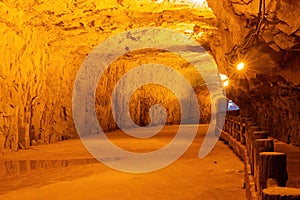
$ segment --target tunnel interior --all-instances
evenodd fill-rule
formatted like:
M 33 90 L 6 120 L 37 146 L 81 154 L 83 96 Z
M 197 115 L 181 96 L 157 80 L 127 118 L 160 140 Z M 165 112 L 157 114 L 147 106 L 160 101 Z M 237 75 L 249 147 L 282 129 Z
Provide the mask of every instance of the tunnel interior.
M 2 14 L 1 30 L 3 41 L 1 45 L 1 54 L 3 58 L 1 65 L 1 120 L 0 149 L 19 149 L 18 132 L 22 132 L 22 126 L 29 128 L 30 138 L 30 143 L 52 143 L 65 138 L 77 137 L 72 118 L 71 99 L 74 81 L 80 66 L 88 54 L 102 42 L 108 38 L 124 31 L 144 27 L 157 27 L 173 29 L 184 34 L 200 43 L 214 58 L 218 66 L 219 73 L 228 77 L 226 92 L 226 96 L 240 106 L 243 115 L 253 117 L 266 129 L 275 136 L 285 142 L 289 136 L 292 143 L 299 145 L 298 130 L 299 112 L 298 108 L 299 86 L 298 70 L 299 58 L 299 20 L 294 20 L 294 16 L 298 16 L 297 2 L 281 1 L 276 3 L 263 0 L 246 2 L 184 1 L 130 1 L 84 2 L 76 1 L 51 3 L 28 1 L 21 3 L 9 1 L 1 2 Z M 202 115 L 201 123 L 207 123 L 209 118 L 209 103 L 204 90 L 200 89 L 203 94 L 199 95 Z M 144 50 L 135 59 L 137 65 L 142 56 L 149 53 Z M 244 69 L 240 70 L 236 68 L 240 62 L 244 63 Z M 134 55 L 130 54 L 124 59 L 124 65 Z M 104 129 L 113 130 L 116 125 L 110 124 Z M 169 119 L 169 124 L 176 123 L 176 119 Z M 168 62 L 168 54 L 161 62 Z M 116 76 L 122 72 L 115 70 Z M 118 69 L 124 69 L 121 65 Z
M 131 30 L 144 29 L 161 29 L 173 31 L 181 34 L 186 42 L 192 40 L 203 48 L 200 57 L 194 56 L 192 51 L 190 60 L 200 61 L 203 66 L 216 66 L 216 72 L 207 67 L 206 71 L 214 81 L 208 83 L 205 75 L 200 73 L 195 66 L 180 53 L 174 53 L 175 45 L 168 51 L 163 48 L 122 49 L 125 53 L 111 62 L 97 82 L 95 93 L 86 93 L 95 97 L 92 105 L 82 104 L 80 113 L 90 112 L 94 107 L 97 121 L 109 139 L 125 137 L 122 129 L 133 128 L 121 110 L 127 107 L 131 120 L 138 126 L 143 127 L 164 125 L 162 130 L 176 137 L 163 128 L 181 130 L 177 127 L 183 124 L 218 126 L 229 133 L 238 130 L 242 133 L 251 130 L 242 123 L 256 123 L 257 131 L 268 131 L 268 137 L 279 143 L 291 145 L 289 152 L 295 152 L 288 159 L 293 158 L 293 164 L 288 164 L 288 170 L 293 166 L 299 166 L 298 160 L 292 156 L 299 154 L 300 140 L 300 7 L 300 1 L 288 0 L 149 0 L 59 0 L 55 1 L 29 0 L 23 1 L 1 0 L 0 5 L 0 32 L 1 36 L 0 49 L 1 60 L 0 65 L 0 166 L 30 166 L 21 162 L 14 163 L 18 153 L 36 148 L 48 148 L 43 145 L 59 145 L 61 141 L 74 139 L 75 142 L 81 137 L 74 119 L 74 91 L 82 89 L 76 83 L 76 79 L 93 51 L 97 53 L 98 46 L 113 37 L 127 33 L 126 39 L 115 42 L 116 47 L 126 40 L 137 42 L 142 39 L 131 34 Z M 137 85 L 128 102 L 120 97 L 125 94 L 126 86 L 115 88 L 124 75 L 135 68 L 151 63 L 164 65 L 181 74 L 188 82 L 197 101 L 197 108 L 187 105 L 183 111 L 180 104 L 190 105 L 191 97 L 180 97 L 171 89 L 164 85 L 153 82 L 142 85 Z M 154 68 L 149 67 L 146 74 L 137 74 L 127 81 L 132 84 L 138 79 L 158 78 L 180 91 L 186 90 L 178 81 L 170 76 L 163 76 Z M 215 87 L 219 87 L 227 105 L 216 116 Z M 136 152 L 141 144 L 147 145 L 146 139 L 140 143 L 133 139 L 136 148 L 124 142 L 114 142 Z M 153 151 L 162 146 L 159 142 L 161 134 L 149 145 Z M 300 187 L 297 171 L 288 186 Z M 107 53 L 106 57 L 95 60 L 95 66 L 115 55 Z M 32 166 L 50 165 L 55 167 L 57 162 L 46 164 L 37 159 Z M 95 163 L 95 158 L 79 158 L 84 163 Z M 221 122 L 217 120 L 223 113 L 230 115 Z M 154 34 L 153 38 L 160 37 L 165 41 L 173 41 L 169 38 Z M 188 113 L 192 122 L 183 118 L 183 112 Z M 242 137 L 238 133 L 235 139 L 242 144 Z M 64 159 L 57 165 L 66 165 L 68 159 Z M 90 119 L 85 119 L 87 127 L 92 123 Z M 91 79 L 94 73 L 82 79 Z M 115 94 L 117 100 L 111 100 Z M 174 140 L 167 140 L 166 144 Z

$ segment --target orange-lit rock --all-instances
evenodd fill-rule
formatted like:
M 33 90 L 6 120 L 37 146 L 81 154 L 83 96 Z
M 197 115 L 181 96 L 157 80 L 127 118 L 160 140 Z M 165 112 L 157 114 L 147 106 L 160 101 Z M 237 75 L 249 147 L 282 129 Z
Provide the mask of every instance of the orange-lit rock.
M 245 113 L 257 116 L 268 116 L 270 131 L 282 138 L 290 138 L 291 142 L 300 144 L 297 134 L 298 125 L 287 125 L 282 128 L 274 128 L 281 120 L 290 121 L 294 124 L 299 120 L 298 86 L 300 82 L 299 75 L 300 19 L 298 14 L 300 6 L 298 1 L 281 0 L 276 2 L 270 1 L 251 0 L 245 1 L 237 0 L 233 1 L 229 0 L 223 1 L 208 0 L 208 4 L 212 10 L 201 6 L 194 1 L 154 1 L 150 0 L 136 1 L 131 0 L 99 1 L 94 0 L 82 1 L 27 1 L 23 2 L 8 0 L 0 2 L 0 12 L 1 16 L 0 29 L 1 38 L 0 51 L 2 58 L 0 65 L 0 149 L 8 148 L 15 149 L 21 148 L 19 144 L 19 132 L 23 125 L 29 124 L 29 136 L 31 144 L 51 143 L 76 136 L 72 118 L 71 101 L 71 95 L 75 77 L 80 66 L 87 54 L 100 43 L 111 36 L 126 30 L 142 27 L 161 27 L 174 29 L 196 39 L 207 49 L 211 51 L 218 64 L 220 72 L 228 76 L 231 84 L 227 88 L 227 96 L 235 101 Z M 209 101 L 201 101 L 203 112 L 203 122 L 207 122 L 209 117 Z M 245 62 L 246 68 L 237 74 L 234 66 L 241 61 Z M 116 128 L 115 124 L 109 120 L 106 125 L 108 130 Z M 272 77 L 278 77 L 284 84 L 273 81 Z M 265 1 L 265 9 L 259 7 Z M 289 129 L 291 133 L 285 134 L 285 129 Z M 201 89 L 199 93 L 208 93 Z M 287 94 L 279 92 L 287 90 Z M 267 78 L 262 81 L 262 76 Z M 108 117 L 111 115 L 105 112 Z
M 192 3 L 188 5 L 164 2 L 160 4 L 152 1 L 95 1 L 31 1 L 21 2 L 8 0 L 0 3 L 0 13 L 1 17 L 0 28 L 1 39 L 0 48 L 1 61 L 0 66 L 0 149 L 14 149 L 23 148 L 19 141 L 25 138 L 19 138 L 22 124 L 29 124 L 29 138 L 31 145 L 50 143 L 70 138 L 77 136 L 73 125 L 71 103 L 73 84 L 77 71 L 88 53 L 105 39 L 120 32 L 140 27 L 161 27 L 174 29 L 183 33 L 187 30 L 191 30 L 192 36 L 194 26 L 201 27 L 205 34 L 195 37 L 207 46 L 208 39 L 215 29 L 212 25 L 216 22 L 211 11 L 197 7 L 191 7 Z M 209 103 L 204 103 L 205 115 L 209 114 Z M 111 121 L 107 119 L 108 126 L 107 131 L 115 128 Z M 204 115 L 203 122 L 207 122 L 207 117 Z M 173 122 L 178 121 L 175 116 Z
M 285 141 L 300 145 L 299 132 L 300 127 L 298 122 L 300 110 L 299 100 L 300 68 L 300 56 L 299 52 L 300 42 L 299 36 L 300 22 L 299 12 L 300 12 L 299 1 L 280 0 L 278 1 L 250 0 L 246 1 L 238 0 L 233 1 L 229 0 L 221 1 L 208 0 L 208 5 L 211 7 L 219 21 L 217 36 L 211 44 L 212 51 L 222 73 L 228 75 L 232 84 L 227 89 L 227 96 L 235 101 L 240 107 L 244 115 L 248 115 L 256 118 L 263 128 L 268 131 L 272 135 Z M 239 72 L 235 68 L 236 63 L 242 61 L 246 63 L 245 69 Z

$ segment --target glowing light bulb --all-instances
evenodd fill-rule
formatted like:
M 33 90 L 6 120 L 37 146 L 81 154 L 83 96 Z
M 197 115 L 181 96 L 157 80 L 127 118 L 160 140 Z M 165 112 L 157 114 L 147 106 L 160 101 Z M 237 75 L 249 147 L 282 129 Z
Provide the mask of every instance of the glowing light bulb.
M 243 62 L 240 62 L 237 66 L 237 70 L 239 70 L 239 71 L 243 69 L 244 69 L 245 65 Z
M 229 85 L 229 80 L 225 80 L 227 81 L 223 82 L 223 86 L 226 87 Z
M 222 81 L 224 81 L 228 79 L 228 76 L 224 74 L 220 74 L 222 73 L 219 74 Z

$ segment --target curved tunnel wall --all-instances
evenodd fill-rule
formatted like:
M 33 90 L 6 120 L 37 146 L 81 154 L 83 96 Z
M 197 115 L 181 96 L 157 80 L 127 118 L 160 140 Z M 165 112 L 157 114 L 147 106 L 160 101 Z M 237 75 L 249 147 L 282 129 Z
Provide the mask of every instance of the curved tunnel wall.
M 300 54 L 299 50 L 300 44 L 300 1 L 280 0 L 276 1 L 262 0 L 227 0 L 221 1 L 207 0 L 208 4 L 214 12 L 218 20 L 218 31 L 211 44 L 212 51 L 220 69 L 220 72 L 227 75 L 230 80 L 230 85 L 226 91 L 227 97 L 231 99 L 240 106 L 242 115 L 249 116 L 255 119 L 262 129 L 269 131 L 271 135 L 281 140 L 295 144 L 300 146 L 300 139 L 299 135 L 300 125 L 299 121 L 300 105 L 299 97 L 300 93 L 299 87 L 300 83 Z M 241 61 L 245 62 L 246 66 L 244 70 L 240 72 L 236 71 L 236 64 Z
M 52 143 L 61 140 L 76 137 L 76 131 L 73 123 L 71 106 L 72 98 L 72 91 L 75 77 L 80 66 L 89 52 L 105 39 L 111 36 L 126 30 L 142 27 L 167 27 L 184 32 L 187 27 L 206 26 L 213 19 L 210 13 L 202 13 L 196 10 L 192 10 L 187 6 L 166 4 L 160 5 L 146 1 L 139 4 L 132 1 L 49 1 L 44 2 L 32 1 L 21 2 L 8 0 L 0 3 L 0 13 L 3 17 L 0 23 L 0 32 L 1 36 L 0 53 L 3 59 L 0 63 L 0 149 L 16 149 L 25 148 L 31 145 Z M 196 84 L 195 89 L 202 104 L 203 113 L 202 123 L 207 123 L 209 118 L 210 105 L 207 100 L 208 91 Z M 111 113 L 104 111 L 109 104 L 104 97 L 98 101 L 104 101 L 104 106 L 98 106 L 98 111 L 104 114 L 105 130 L 109 131 L 117 127 L 111 119 Z M 137 110 L 133 107 L 133 113 L 139 113 L 133 117 L 135 121 L 143 125 L 148 123 L 147 110 Z M 164 96 L 155 93 L 151 95 L 141 91 L 136 92 L 143 94 L 146 100 L 140 103 L 154 104 L 154 96 L 161 100 Z M 174 106 L 168 108 L 170 116 L 167 122 L 176 125 L 179 115 Z M 119 76 L 122 72 L 123 66 L 119 66 L 117 71 L 113 72 L 111 77 Z M 163 104 L 174 105 L 171 95 Z M 108 76 L 106 80 L 108 85 L 112 79 Z M 173 62 L 169 59 L 168 63 Z
M 74 79 L 81 64 L 88 53 L 102 41 L 110 36 L 129 29 L 148 26 L 153 27 L 167 27 L 184 32 L 193 33 L 213 54 L 218 64 L 221 73 L 228 75 L 231 84 L 227 89 L 227 96 L 239 105 L 243 115 L 250 115 L 257 120 L 261 127 L 268 130 L 273 135 L 285 141 L 300 145 L 299 129 L 300 109 L 299 102 L 300 66 L 299 52 L 300 34 L 299 1 L 280 0 L 276 1 L 261 0 L 235 1 L 229 0 L 223 1 L 207 0 L 217 18 L 211 12 L 194 10 L 189 6 L 185 6 L 149 3 L 143 2 L 143 6 L 132 1 L 49 1 L 45 2 L 33 1 L 20 2 L 8 0 L 0 3 L 0 12 L 3 19 L 0 23 L 0 32 L 2 36 L 0 46 L 0 53 L 4 59 L 0 63 L 0 148 L 16 149 L 23 146 L 44 143 L 50 143 L 76 136 L 71 113 L 71 97 Z M 235 74 L 234 64 L 241 59 L 247 60 L 245 73 Z M 196 87 L 200 97 L 205 99 L 208 93 L 201 89 Z M 209 104 L 205 103 L 203 113 L 209 114 Z M 135 121 L 142 119 L 148 120 L 146 115 L 137 115 Z M 113 124 L 106 124 L 107 130 L 112 130 L 117 127 Z M 178 116 L 176 112 L 170 111 L 171 115 L 176 116 L 172 123 L 176 122 Z M 30 138 L 24 141 L 24 136 L 29 132 Z M 148 99 L 152 99 L 151 95 L 145 94 Z M 262 2 L 265 9 L 260 9 Z

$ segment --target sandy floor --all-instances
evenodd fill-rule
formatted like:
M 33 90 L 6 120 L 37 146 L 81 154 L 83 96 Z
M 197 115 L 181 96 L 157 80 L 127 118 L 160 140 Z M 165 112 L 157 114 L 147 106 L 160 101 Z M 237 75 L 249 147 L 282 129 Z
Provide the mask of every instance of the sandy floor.
M 94 159 L 85 149 L 79 140 L 72 140 L 50 145 L 40 146 L 35 147 L 29 150 L 1 154 L 0 165 L 0 199 L 6 199 L 10 200 L 15 199 L 57 199 L 105 199 L 147 199 L 161 199 L 165 200 L 172 199 L 187 199 L 191 200 L 196 199 L 203 199 L 207 200 L 212 199 L 241 200 L 246 199 L 243 187 L 243 181 L 244 175 L 243 168 L 243 164 L 234 154 L 229 147 L 219 141 L 211 153 L 203 159 L 198 158 L 199 149 L 208 126 L 200 126 L 197 136 L 192 145 L 188 150 L 181 158 L 171 165 L 158 171 L 142 174 L 133 174 L 116 171 L 105 166 Z M 166 127 L 160 134 L 150 139 L 144 140 L 132 139 L 119 132 L 114 132 L 108 134 L 112 141 L 125 149 L 140 152 L 149 151 L 162 146 L 169 142 L 177 128 L 176 126 Z

